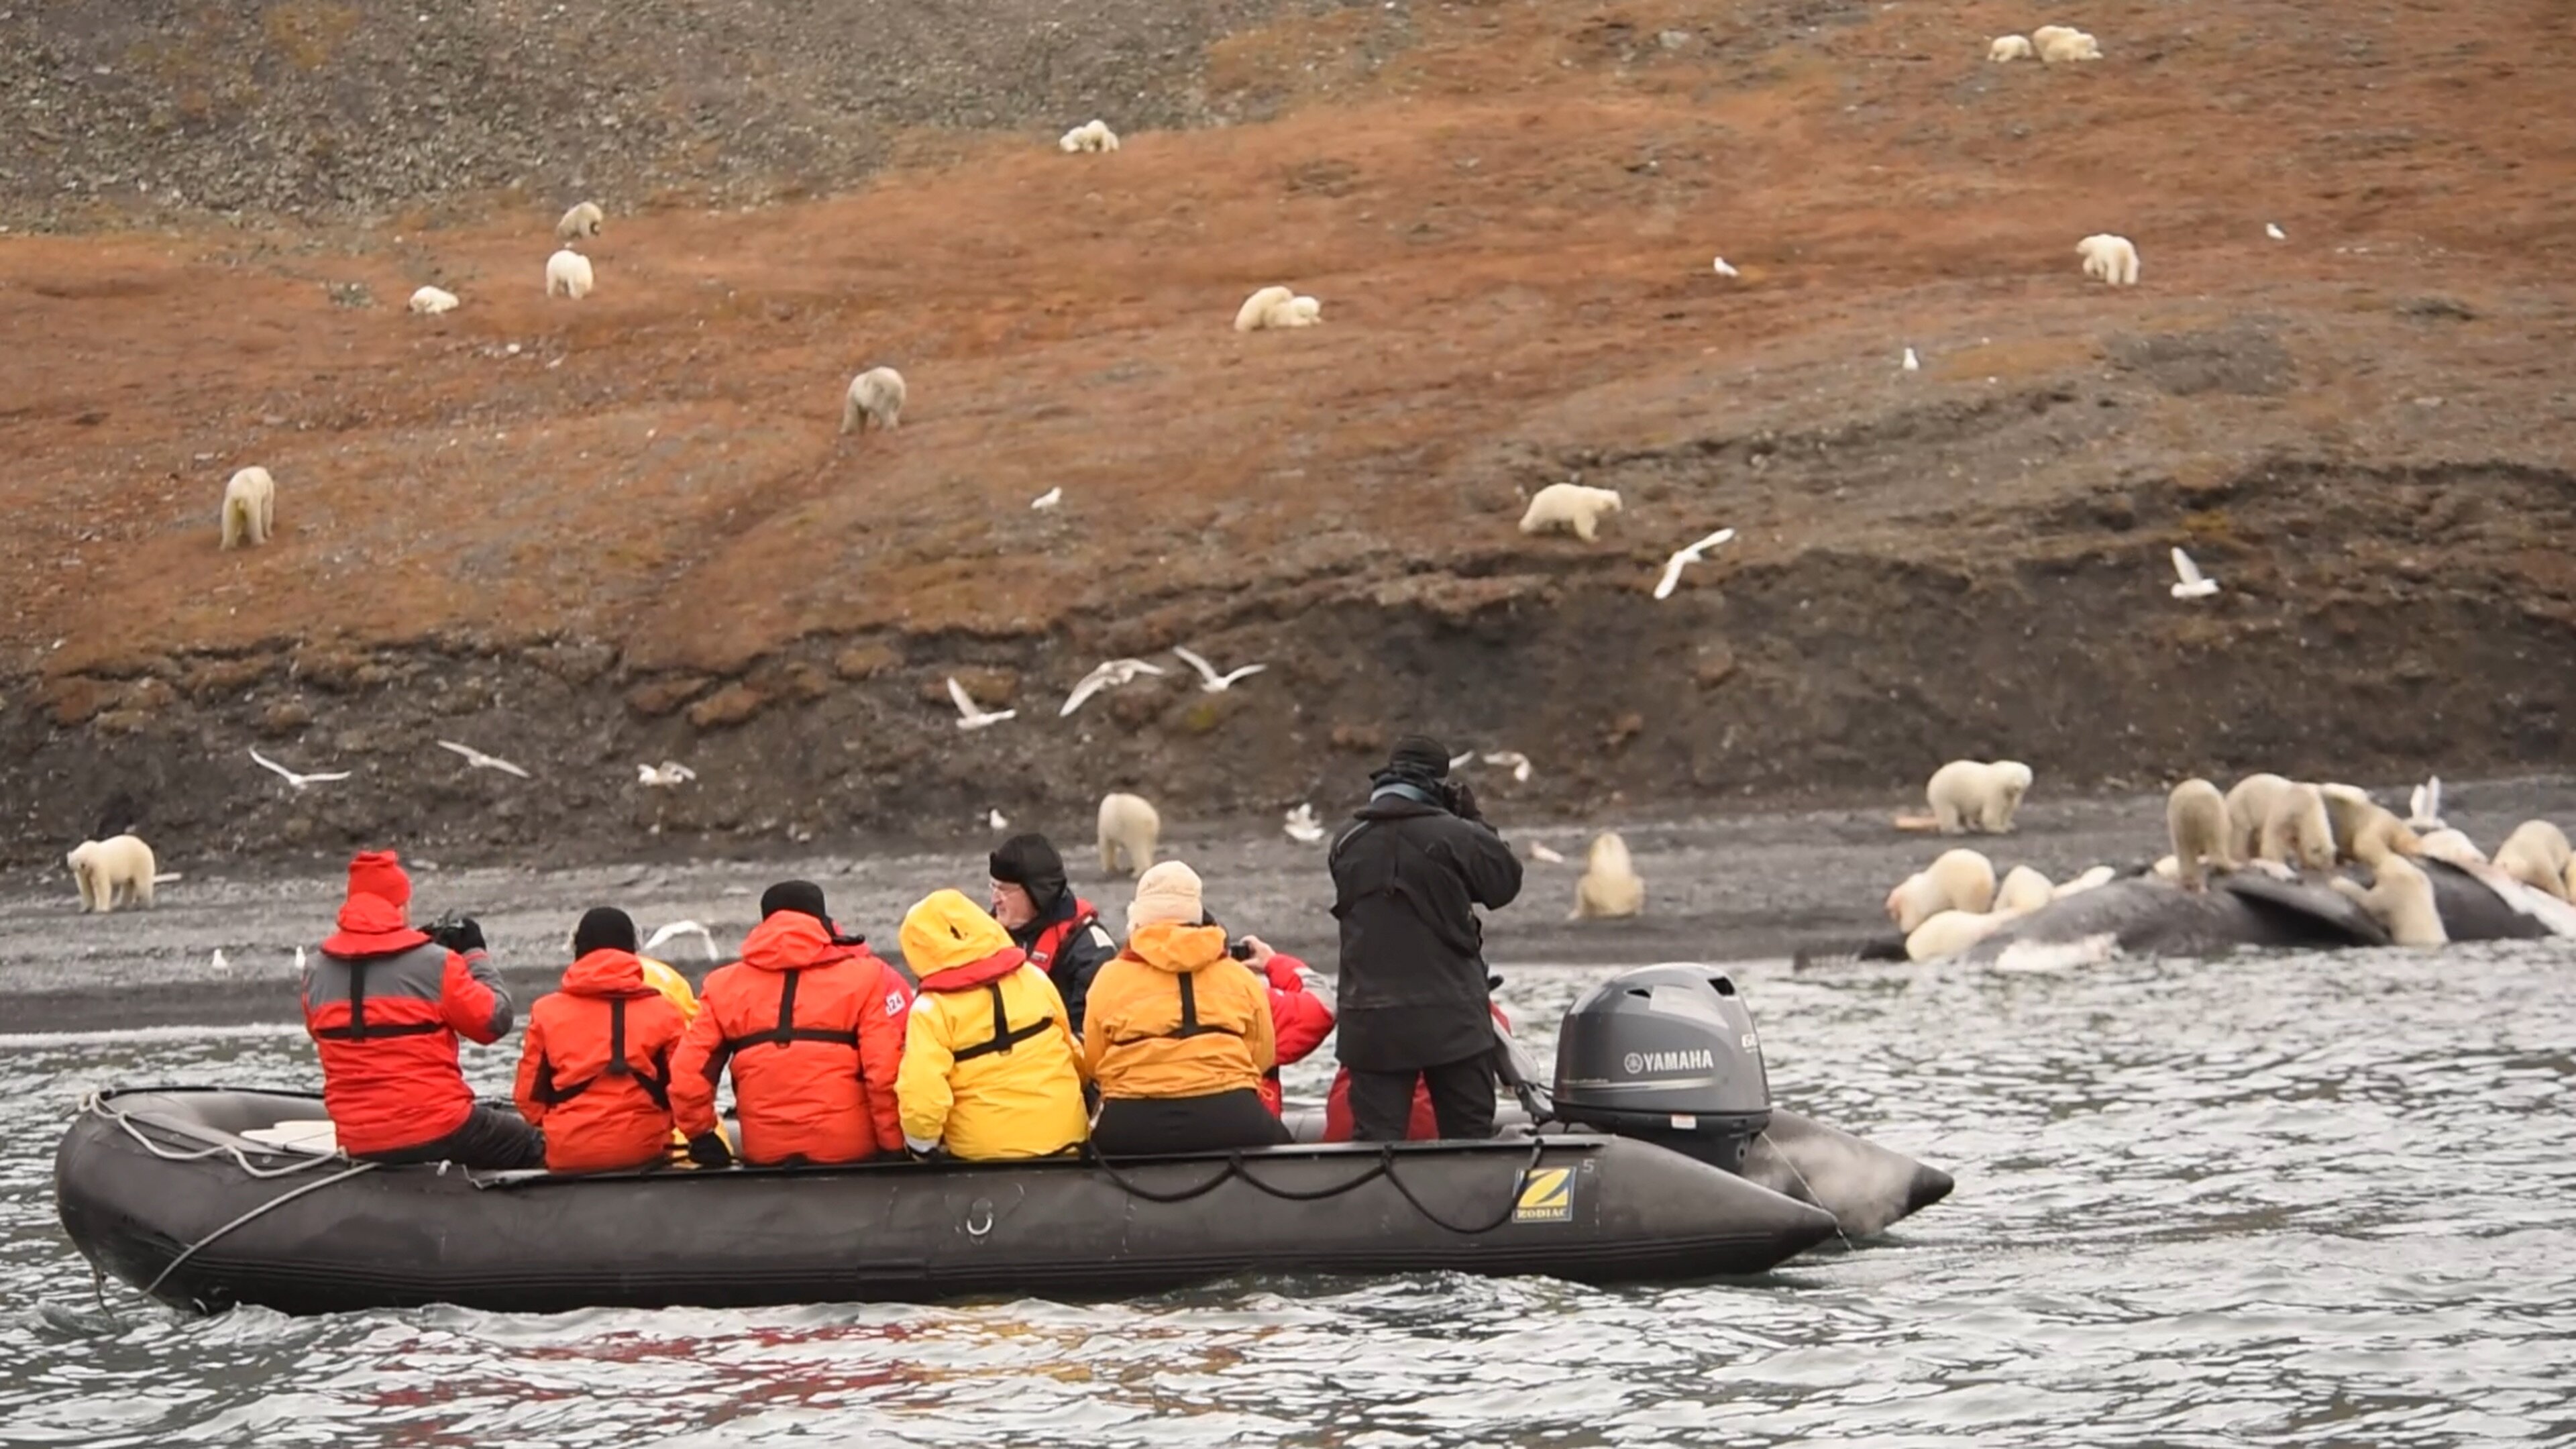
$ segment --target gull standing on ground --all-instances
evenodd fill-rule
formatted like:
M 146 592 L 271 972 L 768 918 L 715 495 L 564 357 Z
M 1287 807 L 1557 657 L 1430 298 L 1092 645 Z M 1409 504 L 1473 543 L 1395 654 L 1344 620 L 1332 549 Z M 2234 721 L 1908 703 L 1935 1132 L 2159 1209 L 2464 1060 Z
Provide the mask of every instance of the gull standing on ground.
M 667 942 L 684 936 L 694 936 L 700 940 L 709 959 L 716 959 L 718 954 L 710 930 L 694 920 L 681 920 L 666 925 L 653 932 L 643 945 L 642 952 L 652 952 Z
M 300 791 L 315 783 L 338 781 L 349 778 L 350 771 L 304 774 L 291 770 L 263 756 L 254 748 L 249 751 L 250 757 L 257 763 L 282 777 L 295 789 Z
M 437 740 L 438 745 L 459 755 L 467 761 L 470 767 L 494 769 L 522 779 L 529 778 L 528 771 L 505 759 L 490 755 L 463 744 L 445 740 Z
M 1471 750 L 1465 753 L 1451 757 L 1449 761 L 1449 767 L 1452 772 L 1459 770 L 1472 763 L 1475 757 L 1475 751 Z
M 299 978 L 307 968 L 307 960 L 305 950 L 302 946 L 298 945 L 295 952 L 294 965 Z
M 1674 592 L 1683 571 L 1688 565 L 1700 561 L 1707 550 L 1731 541 L 1736 532 L 1731 527 L 1722 529 L 1670 555 L 1652 596 L 1658 600 L 1666 599 Z
M 1054 509 L 1060 505 L 1063 499 L 1063 490 L 1061 486 L 1056 486 L 1031 501 L 1030 509 L 1040 511 Z
M 947 690 L 959 714 L 958 727 L 962 730 L 977 730 L 1015 717 L 1016 709 L 986 711 L 980 708 L 954 676 L 946 679 Z
M 2405 823 L 2412 830 L 2427 832 L 2445 828 L 2441 815 L 2441 783 L 2438 776 L 2433 776 L 2411 790 L 2409 817 Z
M 1566 857 L 1537 840 L 1531 840 L 1528 845 L 1528 852 L 1531 859 L 1541 862 L 1555 864 L 1563 864 Z
M 2215 580 L 2208 578 L 2183 549 L 2177 546 L 2170 550 L 2171 561 L 2179 581 L 2171 586 L 2170 593 L 2175 599 L 2189 599 L 2206 597 L 2217 593 L 2220 587 Z
M 1509 767 L 1515 782 L 1526 783 L 1531 777 L 1533 766 L 1526 755 L 1516 751 L 1486 752 L 1482 757 L 1485 764 L 1500 767 Z
M 1203 678 L 1202 691 L 1207 692 L 1220 692 L 1229 688 L 1236 680 L 1265 669 L 1267 664 L 1257 663 L 1244 666 L 1222 675 L 1203 657 L 1184 647 L 1176 646 L 1170 651 L 1191 665 Z
M 997 808 L 989 809 L 986 819 L 987 826 L 996 831 L 1007 829 L 1009 823 L 1006 817 Z
M 1317 819 L 1312 803 L 1303 803 L 1285 814 L 1284 829 L 1291 839 L 1303 844 L 1313 844 L 1322 839 L 1325 833 Z
M 2286 240 L 2286 234 L 2277 224 L 2267 223 L 2265 229 L 2266 233 L 2269 238 L 2277 241 Z
M 1165 673 L 1160 667 L 1137 658 L 1121 658 L 1103 662 L 1078 682 L 1059 712 L 1059 717 L 1069 716 L 1093 695 L 1105 688 L 1122 686 L 1141 674 L 1161 675 Z
M 1714 269 L 1717 276 L 1733 278 L 1740 276 L 1738 269 L 1728 263 L 1722 255 L 1715 258 Z
M 220 947 L 213 952 L 210 964 L 212 970 L 219 973 L 229 973 L 232 968 L 224 952 Z
M 696 778 L 696 771 L 676 761 L 665 760 L 659 767 L 638 763 L 638 784 L 656 788 L 671 788 Z
M 1910 372 L 1916 372 L 1920 370 L 1919 359 L 1914 349 L 1909 346 L 1903 350 L 1901 362 L 1902 371 Z

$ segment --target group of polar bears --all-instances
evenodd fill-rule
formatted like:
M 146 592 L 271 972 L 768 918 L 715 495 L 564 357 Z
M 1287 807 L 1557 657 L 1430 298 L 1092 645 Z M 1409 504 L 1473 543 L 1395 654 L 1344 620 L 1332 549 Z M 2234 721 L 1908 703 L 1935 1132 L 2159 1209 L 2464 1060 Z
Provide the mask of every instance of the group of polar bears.
M 1988 60 L 1997 63 L 2035 57 L 2046 64 L 2055 64 L 2099 60 L 2103 55 L 2095 36 L 2074 28 L 2060 25 L 2047 25 L 2036 28 L 2028 38 L 2014 33 L 1997 37 L 1990 43 Z
M 1980 851 L 1953 847 L 1891 890 L 1884 903 L 1886 913 L 1904 935 L 1907 958 L 1916 961 L 1933 960 L 1968 949 L 2007 921 L 2031 913 L 2055 900 L 2103 885 L 2117 875 L 2113 867 L 2099 864 L 2061 883 L 2052 883 L 2047 875 L 2028 865 L 2016 866 L 1998 881 L 1991 859 Z

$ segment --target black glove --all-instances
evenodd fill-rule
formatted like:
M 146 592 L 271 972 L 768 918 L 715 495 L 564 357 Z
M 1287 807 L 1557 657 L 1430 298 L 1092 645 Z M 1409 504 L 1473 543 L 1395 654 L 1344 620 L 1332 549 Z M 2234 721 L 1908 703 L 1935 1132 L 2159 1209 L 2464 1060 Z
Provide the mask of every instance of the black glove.
M 940 1163 L 954 1160 L 953 1155 L 943 1145 L 935 1145 L 926 1151 L 907 1147 L 907 1154 L 912 1160 L 927 1163 Z
M 433 941 L 451 951 L 462 953 L 486 949 L 486 941 L 478 922 L 469 916 L 459 915 L 434 922 L 425 932 Z
M 1463 781 L 1455 781 L 1449 787 L 1451 813 L 1461 819 L 1480 824 L 1484 822 L 1471 786 Z
M 702 1168 L 723 1168 L 732 1164 L 732 1153 L 721 1132 L 711 1131 L 690 1138 L 687 1144 L 687 1152 L 691 1162 Z

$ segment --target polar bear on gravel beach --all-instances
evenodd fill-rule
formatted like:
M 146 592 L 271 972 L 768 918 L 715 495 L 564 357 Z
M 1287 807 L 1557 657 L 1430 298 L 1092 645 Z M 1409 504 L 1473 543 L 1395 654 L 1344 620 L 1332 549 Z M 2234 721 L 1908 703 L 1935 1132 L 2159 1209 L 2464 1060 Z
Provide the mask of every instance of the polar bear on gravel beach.
M 1996 875 L 1991 861 L 1979 851 L 1959 848 L 1946 851 L 1922 871 L 1910 876 L 1890 892 L 1883 907 L 1900 932 L 1910 935 L 1934 915 L 1946 909 L 1981 914 L 1993 907 L 1997 892 Z
M 1603 832 L 1594 838 L 1588 850 L 1585 874 L 1578 880 L 1574 908 L 1568 919 L 1604 919 L 1636 916 L 1642 909 L 1644 889 L 1623 839 L 1614 832 Z
M 1970 832 L 2006 833 L 2034 777 L 2030 767 L 2020 762 L 1955 760 L 1940 767 L 1927 782 L 1926 795 L 1938 831 L 1946 835 Z
M 114 909 L 120 893 L 128 904 L 152 907 L 156 862 L 148 845 L 133 834 L 122 834 L 103 840 L 86 840 L 67 854 L 66 863 L 73 872 L 84 912 L 108 913 Z
M 1097 815 L 1097 844 L 1104 873 L 1117 874 L 1123 868 L 1127 874 L 1139 877 L 1153 865 L 1161 824 L 1157 810 L 1147 801 L 1133 793 L 1113 792 L 1103 797 Z
M 1559 482 L 1542 488 L 1532 497 L 1518 526 L 1522 533 L 1532 535 L 1550 531 L 1570 532 L 1586 543 L 1596 541 L 1599 521 L 1604 515 L 1621 511 L 1623 506 L 1620 494 L 1615 490 Z

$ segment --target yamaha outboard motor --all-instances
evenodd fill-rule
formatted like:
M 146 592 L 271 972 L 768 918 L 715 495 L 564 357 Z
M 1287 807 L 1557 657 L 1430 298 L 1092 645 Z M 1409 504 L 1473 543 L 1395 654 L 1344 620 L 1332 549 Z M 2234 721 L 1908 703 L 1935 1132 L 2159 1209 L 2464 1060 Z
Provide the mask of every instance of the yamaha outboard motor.
M 1704 966 L 1676 964 L 1639 968 L 1604 983 L 1580 999 L 1562 1020 L 1552 1106 L 1554 1117 L 1663 1146 L 1731 1172 L 1741 1172 L 1748 1141 L 1768 1125 L 1771 1113 L 1766 1074 L 1752 1017 L 1728 976 Z

